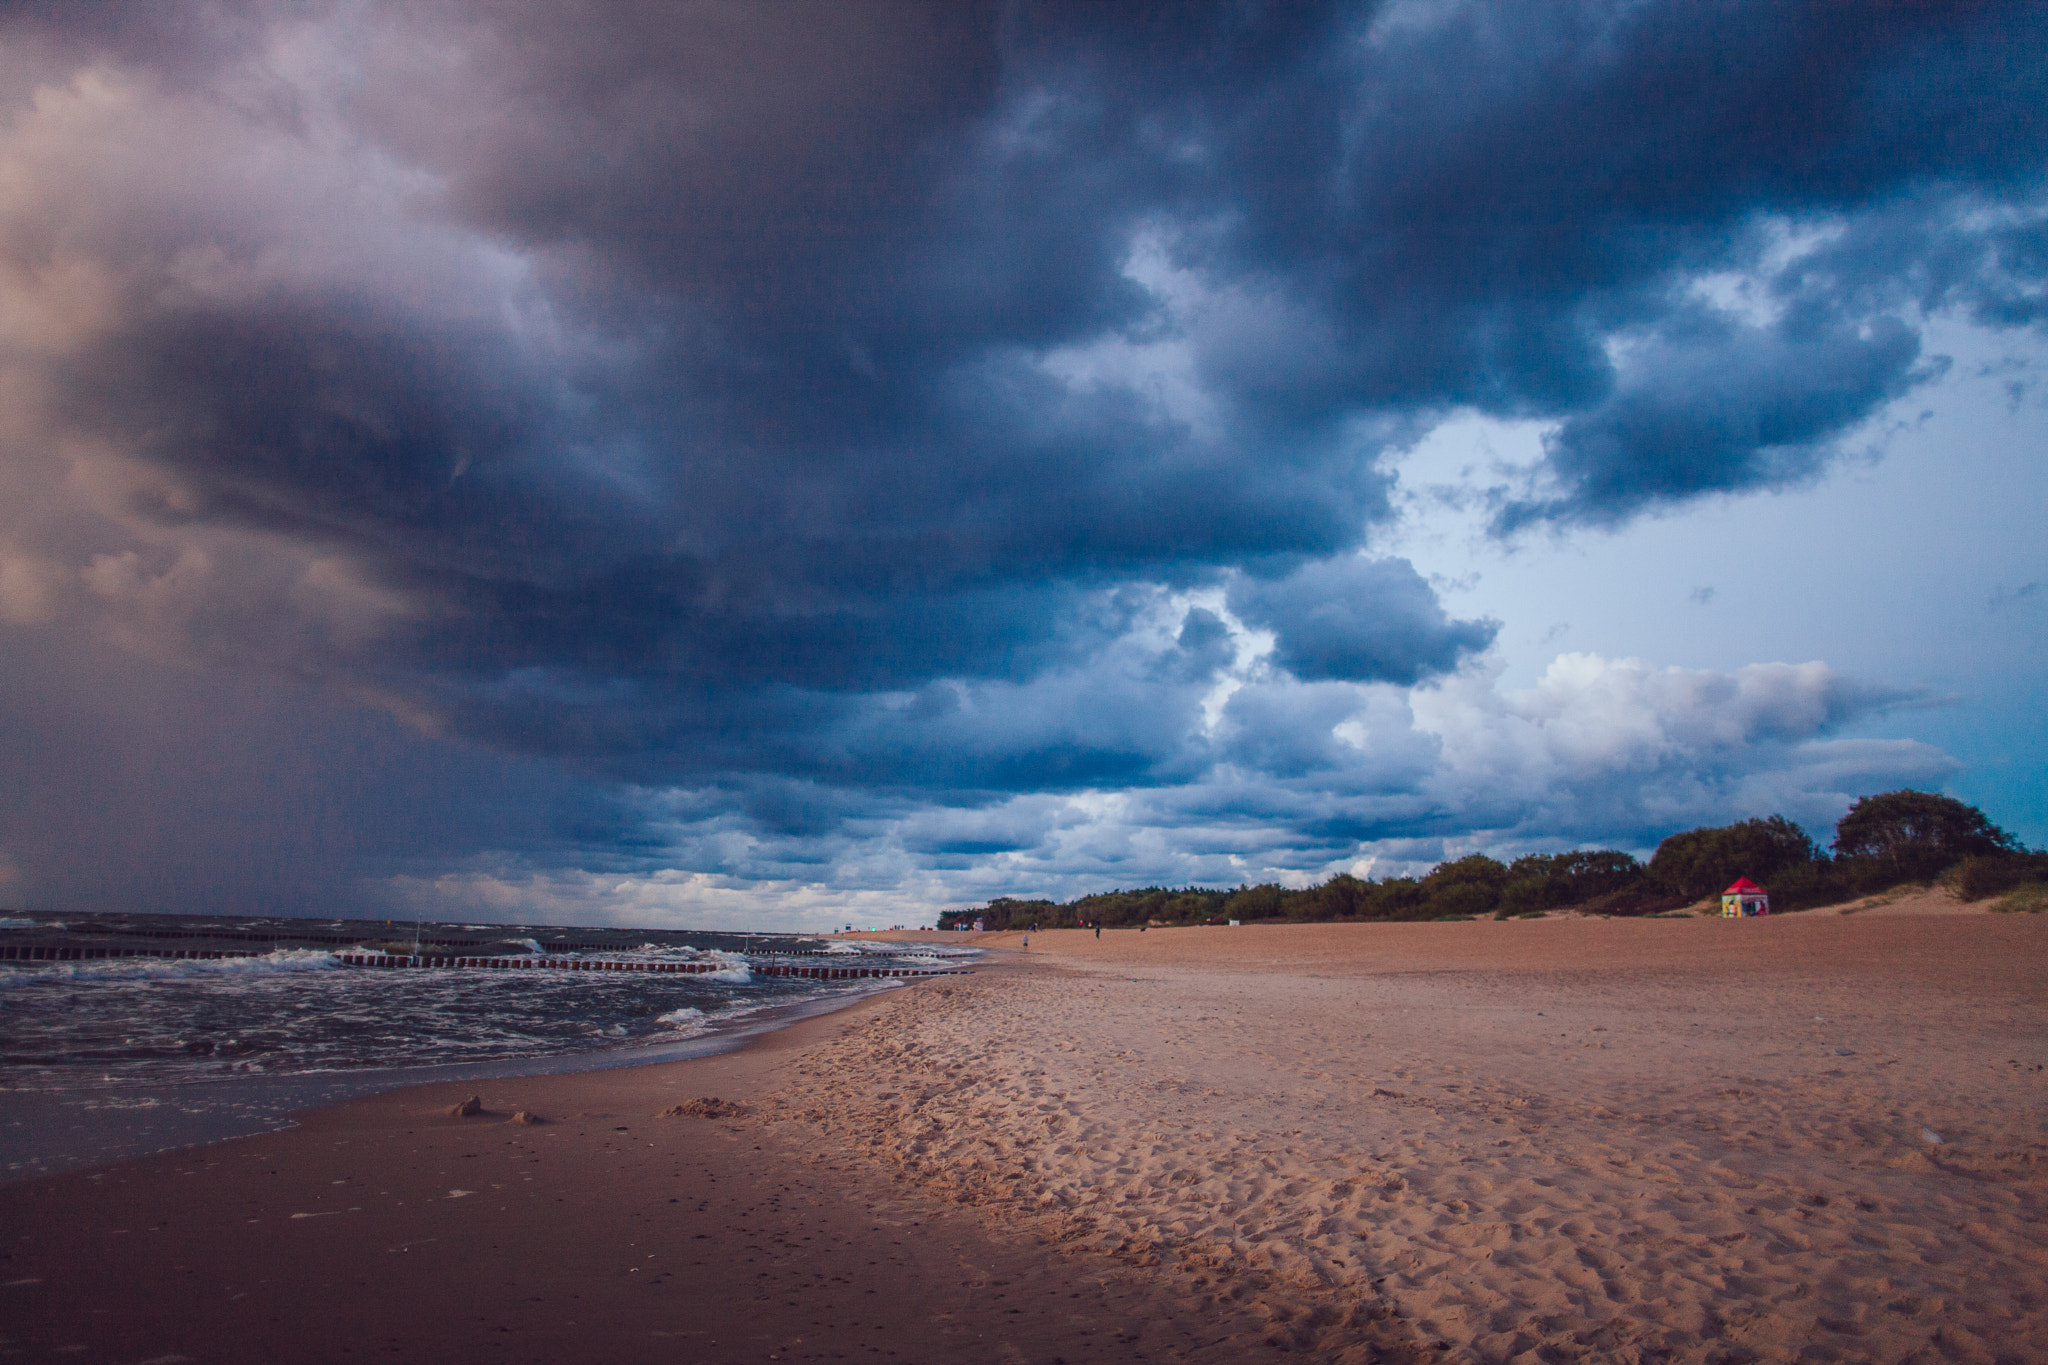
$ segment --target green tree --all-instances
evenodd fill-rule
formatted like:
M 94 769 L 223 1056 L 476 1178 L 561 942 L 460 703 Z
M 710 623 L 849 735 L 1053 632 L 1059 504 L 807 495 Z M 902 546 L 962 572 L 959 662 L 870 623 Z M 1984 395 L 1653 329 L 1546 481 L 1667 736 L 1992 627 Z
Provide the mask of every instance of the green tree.
M 1347 873 L 1338 873 L 1322 885 L 1289 894 L 1288 914 L 1315 920 L 1347 920 L 1368 914 L 1373 889 L 1371 884 Z M 1299 913 L 1297 906 L 1304 907 Z
M 1369 919 L 1408 919 L 1428 917 L 1422 908 L 1426 902 L 1419 882 L 1412 878 L 1403 877 L 1368 883 L 1370 893 L 1363 903 L 1361 910 L 1362 916 Z
M 1909 790 L 1900 790 L 1859 799 L 1836 825 L 1835 855 L 1855 867 L 1859 882 L 1919 880 L 1932 877 L 1967 857 L 2020 852 L 2020 843 L 1973 806 L 1940 794 Z
M 1424 898 L 1421 908 L 1424 917 L 1435 918 L 1451 915 L 1473 916 L 1492 913 L 1499 904 L 1502 892 L 1509 879 L 1508 867 L 1480 853 L 1456 860 L 1440 864 L 1422 879 L 1420 886 Z
M 1728 826 L 1696 829 L 1671 836 L 1660 844 L 1647 867 L 1649 878 L 1673 893 L 1695 900 L 1718 893 L 1741 876 L 1766 884 L 1775 874 L 1815 863 L 1819 855 L 1816 845 L 1802 828 L 1779 815 L 1763 819 L 1752 819 Z
M 1302 917 L 1292 914 L 1294 898 L 1288 897 L 1280 884 L 1265 883 L 1254 886 L 1241 886 L 1224 904 L 1225 917 L 1247 920 L 1255 920 L 1279 917 L 1283 912 L 1283 901 L 1291 917 Z
M 1616 850 L 1594 849 L 1552 854 L 1532 854 L 1519 857 L 1508 868 L 1508 880 L 1501 897 L 1500 910 L 1502 916 L 1531 913 L 1571 905 L 1578 905 L 1635 888 L 1643 879 L 1643 867 L 1632 855 Z

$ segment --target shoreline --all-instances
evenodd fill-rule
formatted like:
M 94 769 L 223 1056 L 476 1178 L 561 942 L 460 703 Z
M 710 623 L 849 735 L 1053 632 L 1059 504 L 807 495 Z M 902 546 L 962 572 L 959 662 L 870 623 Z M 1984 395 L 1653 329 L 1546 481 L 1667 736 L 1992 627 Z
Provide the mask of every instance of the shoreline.
M 719 1056 L 652 1066 L 506 1080 L 483 1088 L 485 1113 L 450 1116 L 470 1087 L 434 1084 L 303 1113 L 295 1129 L 1 1187 L 0 1348 L 28 1360 L 131 1359 L 196 1361 L 694 1361 L 842 1359 L 854 1355 L 906 1360 L 1229 1361 L 1212 1323 L 1183 1320 L 1146 1277 L 1107 1258 L 1066 1256 L 905 1186 L 787 1125 L 762 1121 L 794 1063 L 862 1017 L 891 1013 L 912 991 L 893 991 L 776 1031 Z M 705 1118 L 665 1113 L 714 1096 Z M 510 1121 L 514 1108 L 544 1116 L 538 1125 Z
M 658 1065 L 716 1055 L 747 1046 L 757 1037 L 844 1009 L 906 983 L 878 982 L 872 987 L 754 1010 L 731 1025 L 676 1042 L 475 1062 L 242 1076 L 150 1084 L 81 1085 L 41 1090 L 0 1090 L 0 1185 L 290 1129 L 297 1113 L 404 1089 L 442 1084 L 475 1084 L 508 1079 Z M 91 1124 L 76 1121 L 81 1109 L 97 1116 Z M 78 1136 L 57 1138 L 59 1130 Z
M 2048 924 L 2034 917 L 1861 915 L 1738 921 L 1559 920 L 1460 924 L 1248 926 L 1191 934 L 1044 932 L 1024 951 L 999 950 L 978 974 L 887 992 L 707 1060 L 490 1083 L 478 1119 L 444 1114 L 471 1086 L 403 1090 L 303 1115 L 300 1129 L 0 1189 L 14 1343 L 34 1360 L 80 1343 L 109 1358 L 785 1360 L 871 1354 L 912 1360 L 1233 1361 L 1283 1351 L 1338 1362 L 1680 1361 L 2000 1362 L 2015 1342 L 2048 1338 L 2048 1022 Z M 711 1095 L 743 1107 L 708 1119 L 652 1116 Z M 559 1120 L 536 1128 L 507 1122 L 514 1107 Z

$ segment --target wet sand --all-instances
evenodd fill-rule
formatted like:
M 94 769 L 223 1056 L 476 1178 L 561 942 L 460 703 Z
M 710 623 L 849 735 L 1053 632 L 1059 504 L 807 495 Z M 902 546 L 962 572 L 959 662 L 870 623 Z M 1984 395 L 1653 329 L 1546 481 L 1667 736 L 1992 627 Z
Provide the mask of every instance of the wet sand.
M 309 1114 L 299 1130 L 0 1190 L 4 1335 L 17 1358 L 128 1361 L 183 1359 L 1193 1361 L 2035 1361 L 2048 1337 L 2048 920 L 2020 916 L 1862 914 L 1749 921 L 1570 921 L 1127 931 L 977 936 L 1000 966 L 884 996 L 729 1056 L 644 1069 L 488 1083 L 484 1116 L 448 1118 L 454 1088 L 401 1092 Z M 745 1104 L 733 1117 L 653 1117 L 705 1094 Z M 531 1128 L 507 1120 L 522 1107 L 557 1121 Z
M 742 1053 L 659 1066 L 401 1091 L 304 1114 L 297 1129 L 0 1189 L 0 1355 L 19 1361 L 290 1361 L 573 1362 L 819 1360 L 1006 1361 L 1221 1360 L 1214 1323 L 1181 1320 L 1155 1291 L 1152 1277 L 1106 1257 L 1074 1257 L 887 1179 L 801 1126 L 762 1123 L 764 1098 L 790 1082 L 789 1063 L 865 1015 L 887 1016 L 902 991 L 770 1035 Z M 708 1096 L 743 1107 L 731 1117 L 657 1116 Z M 479 1089 L 487 1112 L 454 1118 L 446 1110 Z M 511 1121 L 522 1109 L 548 1120 L 534 1126 Z

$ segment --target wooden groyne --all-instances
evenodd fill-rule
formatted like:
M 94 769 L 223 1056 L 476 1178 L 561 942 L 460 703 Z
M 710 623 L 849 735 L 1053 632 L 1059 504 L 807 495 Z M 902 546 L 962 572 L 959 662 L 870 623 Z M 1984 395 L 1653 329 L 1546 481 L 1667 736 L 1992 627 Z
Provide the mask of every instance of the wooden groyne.
M 676 974 L 708 974 L 731 969 L 734 963 L 711 961 L 651 961 L 539 955 L 479 956 L 431 954 L 412 955 L 344 952 L 334 954 L 336 961 L 347 967 L 387 969 L 531 970 Z M 249 949 L 163 948 L 132 946 L 95 946 L 0 944 L 0 961 L 91 961 L 142 958 L 181 960 L 245 959 L 265 955 Z M 903 965 L 898 962 L 831 965 L 781 961 L 776 958 L 746 958 L 743 965 L 757 977 L 831 980 L 910 978 L 957 974 L 965 968 L 939 965 Z
M 338 954 L 336 958 L 346 966 L 395 969 L 418 968 L 507 970 L 623 971 L 680 974 L 707 974 L 731 969 L 734 964 L 713 962 L 678 962 L 520 956 L 507 957 L 419 956 L 366 954 Z M 744 965 L 757 977 L 833 980 L 880 978 L 904 978 L 955 974 L 961 969 L 936 966 L 860 966 L 834 967 L 748 960 Z
M 22 945 L 0 945 L 0 961 L 85 961 L 142 957 L 187 960 L 213 960 L 262 956 L 259 952 L 236 949 L 180 949 L 125 947 Z
M 759 976 L 787 976 L 816 979 L 845 979 L 922 977 L 966 974 L 967 968 L 944 966 L 836 967 L 787 964 L 754 965 L 752 969 Z

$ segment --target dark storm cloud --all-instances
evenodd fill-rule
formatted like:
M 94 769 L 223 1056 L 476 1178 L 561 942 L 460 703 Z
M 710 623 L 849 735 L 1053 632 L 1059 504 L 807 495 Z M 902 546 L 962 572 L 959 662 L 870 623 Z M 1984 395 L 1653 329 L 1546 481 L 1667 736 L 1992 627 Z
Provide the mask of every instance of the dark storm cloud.
M 1918 376 L 1919 338 L 1903 324 L 1886 316 L 1857 329 L 1836 325 L 1754 328 L 1696 315 L 1672 319 L 1629 360 L 1630 372 L 1600 403 L 1567 419 L 1545 443 L 1549 470 L 1567 491 L 1562 497 L 1510 503 L 1495 520 L 1507 532 L 1537 520 L 1616 522 L 1649 506 L 1674 503 L 1706 493 L 1790 484 L 1812 476 L 1829 460 L 1831 439 L 1883 403 L 1904 393 Z M 1659 453 L 1653 462 L 1640 458 L 1649 449 Z
M 202 516 L 354 537 L 373 564 L 490 626 L 492 660 L 713 672 L 860 688 L 1007 666 L 1007 652 L 942 599 L 1004 585 L 1194 574 L 1267 556 L 1341 552 L 1384 510 L 1383 486 L 1345 422 L 1456 405 L 1563 418 L 1550 459 L 1568 494 L 1506 518 L 1613 519 L 1647 503 L 1788 480 L 1826 462 L 1833 438 L 1912 382 L 1917 338 L 1873 309 L 1857 276 L 1806 286 L 1806 320 L 1744 330 L 1672 301 L 1674 271 L 1745 265 L 1759 215 L 1842 215 L 1928 188 L 1993 196 L 2038 189 L 2043 59 L 2031 7 L 1678 6 L 1188 7 L 1126 15 L 1084 6 L 549 5 L 429 8 L 350 21 L 365 73 L 340 107 L 359 130 L 438 180 L 425 205 L 532 254 L 550 308 L 613 339 L 609 360 L 511 355 L 504 341 L 449 332 L 429 305 L 408 315 L 329 296 L 266 299 L 241 315 L 157 316 L 86 357 L 87 404 L 151 435 L 143 453 L 194 478 Z M 1123 268 L 1134 234 L 1151 224 L 1170 259 L 1223 285 L 1257 286 L 1290 326 L 1265 334 L 1236 317 L 1195 322 L 1195 376 L 1217 411 L 1206 437 L 1123 386 L 1063 384 L 1033 363 L 1048 349 L 1158 332 L 1176 319 Z M 600 485 L 577 451 L 628 461 L 636 502 Z M 1977 288 L 2026 272 L 2028 245 L 2015 237 Z M 130 32 L 158 16 L 105 24 L 113 50 L 146 65 Z M 1001 613 L 1022 643 L 1041 642 L 1045 626 L 1014 601 Z M 1633 328 L 1648 336 L 1619 374 L 1603 338 Z M 248 11 L 207 11 L 195 24 L 246 33 Z M 1393 662 L 1409 674 L 1446 662 L 1441 652 Z M 694 649 L 646 624 L 674 620 Z
M 1496 528 L 1615 523 L 1651 507 L 1817 477 L 1848 432 L 1938 368 L 1919 331 L 1932 313 L 2008 328 L 2041 322 L 2048 23 L 2034 4 L 1433 3 L 1357 4 L 760 3 L 14 5 L 0 12 L 10 166 L 0 265 L 27 309 L 3 361 L 42 429 L 11 448 L 12 485 L 77 502 L 0 527 L 23 552 L 9 620 L 98 613 L 139 650 L 317 679 L 431 728 L 709 803 L 668 813 L 677 826 L 815 833 L 930 799 L 973 809 L 1022 793 L 1185 785 L 1219 765 L 1294 775 L 1343 769 L 1341 695 L 1245 693 L 1220 720 L 1216 687 L 1249 676 L 1223 610 L 1275 635 L 1269 667 L 1303 685 L 1427 682 L 1488 646 L 1492 624 L 1452 620 L 1405 562 L 1359 557 L 1392 508 L 1384 457 L 1459 408 L 1553 423 L 1531 493 L 1503 499 Z M 1309 841 L 1355 839 L 1379 817 L 1308 801 L 1289 818 Z M 936 858 L 1010 846 L 1009 832 L 942 829 L 909 840 Z M 1745 281 L 1739 306 L 1706 284 Z
M 418 567 L 460 582 L 465 577 L 546 582 L 579 576 L 660 534 L 653 518 L 615 487 L 579 473 L 561 454 L 607 438 L 601 425 L 575 429 L 534 388 L 529 363 L 495 338 L 461 335 L 443 323 L 376 300 L 302 297 L 229 311 L 182 309 L 141 317 L 69 366 L 59 403 L 72 430 L 125 443 L 140 459 L 179 476 L 180 499 L 136 509 L 162 523 L 226 523 L 356 551 L 401 577 Z
M 1276 581 L 1244 579 L 1232 585 L 1229 598 L 1232 609 L 1248 623 L 1272 629 L 1276 636 L 1275 662 L 1303 680 L 1331 679 L 1414 683 L 1427 674 L 1450 671 L 1461 656 L 1490 644 L 1496 628 L 1489 624 L 1448 619 L 1430 588 L 1405 561 L 1373 561 L 1355 557 L 1309 564 Z

